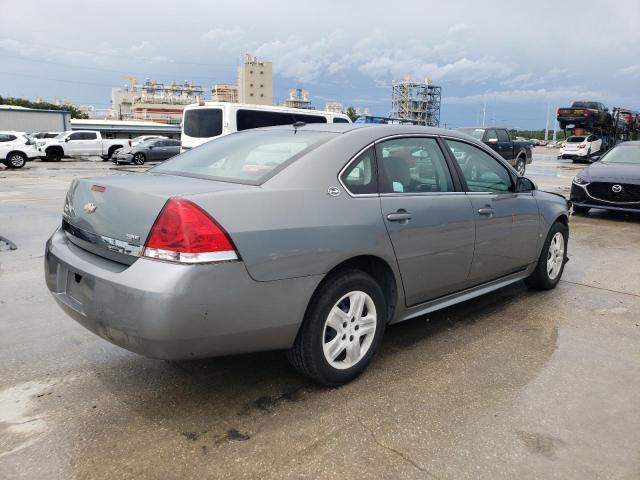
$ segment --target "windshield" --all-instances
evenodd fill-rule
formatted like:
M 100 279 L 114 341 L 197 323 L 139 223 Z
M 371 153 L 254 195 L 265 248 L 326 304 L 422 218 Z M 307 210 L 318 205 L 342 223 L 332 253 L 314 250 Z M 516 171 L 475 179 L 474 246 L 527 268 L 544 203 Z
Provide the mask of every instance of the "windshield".
M 53 137 L 56 139 L 61 139 L 67 136 L 70 132 L 63 132 Z
M 582 136 L 571 136 L 573 137 L 569 137 L 566 141 L 568 143 L 579 143 L 584 141 L 586 137 Z
M 260 184 L 299 157 L 339 134 L 331 132 L 302 131 L 291 128 L 261 131 L 252 130 L 236 133 L 218 138 L 186 152 L 152 169 L 152 173 L 162 173 L 200 177 L 239 183 Z
M 461 128 L 460 131 L 475 138 L 475 139 L 482 140 L 485 130 L 486 129 L 476 128 Z
M 621 145 L 614 148 L 601 159 L 602 163 L 636 164 L 640 165 L 640 143 L 635 145 Z

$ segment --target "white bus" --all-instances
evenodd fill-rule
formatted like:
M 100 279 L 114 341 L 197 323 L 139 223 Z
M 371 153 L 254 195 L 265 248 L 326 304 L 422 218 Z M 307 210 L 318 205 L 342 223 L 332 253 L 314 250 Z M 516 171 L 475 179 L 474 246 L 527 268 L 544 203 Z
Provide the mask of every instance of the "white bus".
M 289 125 L 299 121 L 306 123 L 351 123 L 349 117 L 344 114 L 331 112 L 263 105 L 255 105 L 219 102 L 201 102 L 197 104 L 192 104 L 185 107 L 183 116 L 181 137 L 182 151 L 198 146 L 214 138 L 243 130 L 262 127 L 280 125 Z

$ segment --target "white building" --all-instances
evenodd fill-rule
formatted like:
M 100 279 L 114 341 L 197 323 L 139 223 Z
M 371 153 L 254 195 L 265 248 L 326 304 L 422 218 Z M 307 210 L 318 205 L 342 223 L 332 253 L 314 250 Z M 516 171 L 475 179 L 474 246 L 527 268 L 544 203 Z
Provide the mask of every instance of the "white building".
M 272 62 L 267 62 L 259 61 L 256 57 L 246 53 L 243 65 L 238 66 L 238 96 L 239 103 L 266 105 L 273 105 L 273 99 Z

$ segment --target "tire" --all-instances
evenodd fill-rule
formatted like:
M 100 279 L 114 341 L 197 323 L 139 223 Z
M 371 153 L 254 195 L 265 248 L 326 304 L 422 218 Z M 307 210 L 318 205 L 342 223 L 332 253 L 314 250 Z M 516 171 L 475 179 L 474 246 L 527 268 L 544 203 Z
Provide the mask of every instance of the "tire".
M 139 152 L 135 154 L 133 158 L 133 163 L 137 165 L 142 165 L 144 164 L 146 160 L 146 156 L 142 153 Z
M 52 161 L 57 162 L 61 160 L 62 156 L 61 152 L 59 150 L 55 149 L 51 149 L 46 151 L 46 157 L 47 161 Z
M 516 161 L 516 163 L 515 168 L 518 173 L 520 176 L 524 176 L 524 175 L 526 171 L 526 162 L 522 157 L 518 157 Z
M 17 169 L 25 166 L 27 159 L 26 155 L 20 152 L 12 152 L 6 157 L 5 165 L 9 168 L 13 168 Z
M 542 290 L 549 290 L 555 288 L 561 277 L 566 263 L 566 255 L 568 240 L 568 227 L 559 221 L 556 221 L 550 229 L 544 244 L 535 269 L 525 282 L 530 288 Z M 554 257 L 553 265 L 551 265 L 551 257 Z
M 288 359 L 295 369 L 318 384 L 329 387 L 337 386 L 353 380 L 363 372 L 380 346 L 387 320 L 386 302 L 381 288 L 371 276 L 359 270 L 350 269 L 338 271 L 325 279 L 312 298 L 293 346 L 288 353 Z M 361 334 L 366 329 L 368 333 Z
M 573 210 L 575 214 L 581 214 L 585 215 L 589 213 L 590 209 L 590 207 L 585 207 L 581 206 L 573 205 Z

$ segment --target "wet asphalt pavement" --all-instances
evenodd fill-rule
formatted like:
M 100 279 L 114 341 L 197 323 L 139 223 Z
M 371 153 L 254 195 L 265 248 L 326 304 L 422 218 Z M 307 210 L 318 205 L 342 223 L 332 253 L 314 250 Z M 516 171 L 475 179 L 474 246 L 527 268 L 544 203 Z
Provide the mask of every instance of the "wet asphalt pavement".
M 292 371 L 281 351 L 187 362 L 165 362 L 146 359 L 112 345 L 83 329 L 53 304 L 43 280 L 43 246 L 59 222 L 64 196 L 72 177 L 116 172 L 107 163 L 66 161 L 55 165 L 37 161 L 18 171 L 0 170 L 0 234 L 16 243 L 18 250 L 0 249 L 0 479 L 181 478 L 328 478 L 639 479 L 640 471 L 640 219 L 594 211 L 589 217 L 572 216 L 569 262 L 557 290 L 533 293 L 520 283 L 466 303 L 388 329 L 381 351 L 367 372 L 353 383 L 338 389 L 319 389 Z M 556 150 L 539 148 L 527 173 L 542 188 L 567 194 L 572 177 L 583 167 L 555 159 Z

